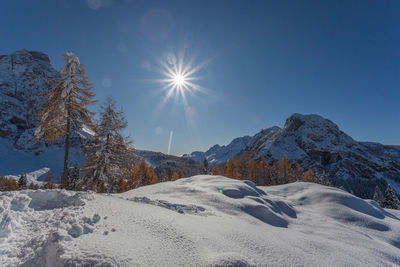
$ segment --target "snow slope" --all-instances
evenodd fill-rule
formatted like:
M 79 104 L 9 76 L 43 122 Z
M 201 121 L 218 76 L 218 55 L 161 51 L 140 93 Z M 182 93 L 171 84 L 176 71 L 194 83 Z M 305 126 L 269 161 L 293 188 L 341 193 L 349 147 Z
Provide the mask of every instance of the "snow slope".
M 235 180 L 219 176 L 196 176 L 144 187 L 121 194 L 103 194 L 70 192 L 57 190 L 8 192 L 0 194 L 0 261 L 5 266 L 199 266 L 398 266 L 400 262 L 400 211 L 383 210 L 373 201 L 365 201 L 338 189 L 303 182 L 271 187 L 256 187 L 252 182 Z
M 64 151 L 63 147 L 56 146 L 56 145 L 49 147 L 45 147 L 39 156 L 29 152 L 17 149 L 8 140 L 0 138 L 0 176 L 9 175 L 17 176 L 23 173 L 30 173 L 45 168 L 50 168 L 53 172 L 55 176 L 61 172 L 63 167 Z M 72 147 L 70 150 L 70 159 L 71 165 L 76 160 L 81 164 L 83 164 L 84 156 L 78 147 Z M 45 177 L 36 176 L 39 180 Z

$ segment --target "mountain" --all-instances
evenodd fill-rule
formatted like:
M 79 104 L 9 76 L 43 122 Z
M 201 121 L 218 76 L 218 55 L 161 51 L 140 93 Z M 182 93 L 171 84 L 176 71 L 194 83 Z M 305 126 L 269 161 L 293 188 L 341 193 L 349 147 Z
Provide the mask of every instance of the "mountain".
M 297 161 L 304 170 L 310 169 L 319 174 L 325 173 L 337 187 L 343 187 L 361 197 L 368 198 L 372 197 L 373 191 L 377 184 L 383 191 L 389 182 L 400 195 L 400 146 L 390 145 L 383 145 L 379 143 L 357 141 L 339 129 L 337 125 L 331 121 L 318 115 L 313 114 L 309 115 L 293 114 L 286 121 L 282 128 L 276 126 L 262 130 L 252 137 L 244 137 L 235 139 L 227 146 L 216 145 L 205 152 L 195 152 L 183 156 L 193 158 L 200 163 L 206 156 L 213 164 L 227 161 L 231 157 L 253 159 L 258 160 L 263 156 L 270 162 L 281 159 L 283 155 L 287 156 L 291 162 Z
M 254 137 L 248 136 L 244 136 L 242 137 L 236 138 L 229 143 L 230 144 L 226 145 L 221 146 L 217 144 L 215 145 L 205 152 L 197 151 L 193 152 L 190 154 L 184 154 L 183 157 L 192 159 L 202 164 L 205 157 L 211 166 L 217 164 L 227 161 L 229 158 L 234 156 L 244 149 L 245 149 L 247 145 L 251 143 Z
M 41 103 L 40 94 L 46 91 L 50 88 L 49 78 L 57 78 L 58 72 L 51 66 L 49 57 L 45 54 L 40 52 L 23 50 L 19 50 L 9 55 L 0 55 L 0 137 L 8 139 L 16 149 L 28 151 L 39 149 L 43 144 L 32 142 L 33 132 L 36 127 L 36 115 Z
M 0 234 L 1 238 L 0 261 L 4 266 L 226 266 L 400 266 L 400 211 L 382 208 L 374 201 L 361 199 L 342 190 L 311 183 L 299 182 L 277 186 L 259 187 L 250 182 L 215 176 L 202 175 L 143 187 L 119 194 L 99 194 L 91 192 L 77 192 L 62 190 L 26 190 L 10 192 L 0 192 Z
M 267 130 L 256 134 L 252 142 L 242 151 L 237 155 L 246 154 L 251 158 L 258 159 L 264 156 L 270 161 L 279 159 L 285 154 L 290 160 L 299 162 L 303 169 L 311 169 L 315 172 L 320 173 L 325 172 L 334 182 L 336 186 L 343 186 L 351 190 L 357 195 L 363 197 L 370 197 L 373 193 L 373 189 L 377 184 L 382 186 L 383 180 L 400 182 L 400 146 L 387 146 L 377 143 L 356 141 L 339 129 L 339 127 L 331 121 L 318 115 L 308 115 L 294 114 L 286 120 L 285 125 L 280 129 L 272 132 Z M 358 183 L 363 186 L 356 187 L 354 183 Z
M 144 158 L 148 164 L 154 168 L 154 170 L 162 181 L 162 174 L 166 174 L 170 177 L 179 170 L 181 170 L 185 176 L 192 176 L 198 174 L 201 164 L 191 158 L 174 156 L 172 155 L 167 155 L 160 152 L 156 152 L 143 150 L 135 150 L 134 154 L 139 160 Z

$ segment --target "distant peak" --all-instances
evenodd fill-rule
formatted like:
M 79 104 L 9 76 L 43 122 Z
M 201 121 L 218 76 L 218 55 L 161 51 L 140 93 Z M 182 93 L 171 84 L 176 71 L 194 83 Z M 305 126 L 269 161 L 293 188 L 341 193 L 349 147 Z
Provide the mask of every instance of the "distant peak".
M 339 130 L 338 126 L 334 123 L 328 119 L 316 114 L 304 114 L 294 113 L 288 118 L 286 120 L 284 127 L 287 131 L 295 131 L 305 124 L 308 126 L 321 127 L 327 127 L 334 128 L 338 130 Z

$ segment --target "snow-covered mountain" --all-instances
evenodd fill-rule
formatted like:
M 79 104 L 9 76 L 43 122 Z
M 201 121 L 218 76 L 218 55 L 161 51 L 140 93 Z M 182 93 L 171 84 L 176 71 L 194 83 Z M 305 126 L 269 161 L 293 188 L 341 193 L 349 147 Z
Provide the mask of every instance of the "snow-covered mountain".
M 333 122 L 318 115 L 309 115 L 293 114 L 286 121 L 285 125 L 281 128 L 276 126 L 262 130 L 252 137 L 244 137 L 235 139 L 227 146 L 215 145 L 206 152 L 195 152 L 183 156 L 192 158 L 199 162 L 205 157 L 214 164 L 226 161 L 233 156 L 237 158 L 244 157 L 257 160 L 264 156 L 268 161 L 279 160 L 285 154 L 291 162 L 298 161 L 304 170 L 310 169 L 320 174 L 324 172 L 334 181 L 336 186 L 344 186 L 347 190 L 352 191 L 359 196 L 367 198 L 372 196 L 376 184 L 384 189 L 387 183 L 391 183 L 400 195 L 399 185 L 400 181 L 400 146 L 386 145 L 370 142 L 358 142 L 345 133 Z
M 120 194 L 96 194 L 92 192 L 76 192 L 61 190 L 0 192 L 0 261 L 3 266 L 228 266 L 400 266 L 400 211 L 383 209 L 374 201 L 361 199 L 339 189 L 309 183 L 299 182 L 279 186 L 257 187 L 251 182 L 231 179 L 218 176 L 195 176 L 176 181 L 146 186 Z
M 386 146 L 378 143 L 366 142 L 358 142 L 340 130 L 338 126 L 331 121 L 318 115 L 308 115 L 294 114 L 286 120 L 285 125 L 280 129 L 274 127 L 272 131 L 268 129 L 256 134 L 253 140 L 238 156 L 245 153 L 251 158 L 258 159 L 264 155 L 270 161 L 275 159 L 280 160 L 282 155 L 286 155 L 290 160 L 299 162 L 304 169 L 311 169 L 322 174 L 324 170 L 328 176 L 334 179 L 336 186 L 342 185 L 353 191 L 359 196 L 366 197 L 371 197 L 374 186 L 382 182 L 378 179 L 394 180 L 400 183 L 400 146 Z M 356 188 L 351 186 L 354 183 L 364 184 L 369 189 L 360 187 Z M 373 185 L 368 186 L 369 182 Z
M 201 166 L 198 162 L 191 158 L 174 156 L 175 155 L 167 155 L 163 153 L 159 152 L 150 151 L 144 150 L 134 150 L 134 156 L 139 160 L 144 158 L 149 165 L 153 167 L 157 175 L 161 178 L 160 176 L 163 172 L 171 177 L 173 174 L 179 170 L 182 170 L 185 176 L 192 176 L 197 174 Z
M 191 158 L 199 163 L 203 163 L 204 158 L 208 158 L 207 159 L 210 165 L 218 164 L 229 160 L 229 158 L 234 156 L 244 149 L 245 149 L 248 144 L 250 144 L 254 137 L 248 136 L 244 136 L 242 137 L 236 138 L 227 145 L 221 146 L 217 144 L 212 147 L 205 152 L 195 151 L 190 154 L 184 154 L 183 157 Z
M 45 53 L 23 50 L 19 50 L 9 55 L 0 55 L 0 137 L 10 140 L 16 149 L 30 151 L 38 149 L 44 145 L 33 141 L 32 142 L 33 132 L 36 127 L 36 115 L 41 103 L 40 93 L 47 91 L 50 87 L 49 78 L 54 78 L 58 76 L 58 72 L 51 66 L 49 57 Z

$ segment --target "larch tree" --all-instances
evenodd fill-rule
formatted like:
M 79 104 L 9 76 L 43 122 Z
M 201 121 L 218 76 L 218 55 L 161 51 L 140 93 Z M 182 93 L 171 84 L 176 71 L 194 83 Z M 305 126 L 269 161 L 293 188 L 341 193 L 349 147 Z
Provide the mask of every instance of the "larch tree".
M 236 162 L 232 156 L 228 161 L 225 172 L 225 176 L 229 178 L 238 178 L 238 170 Z
M 184 178 L 184 174 L 183 174 L 182 170 L 179 169 L 178 171 L 173 174 L 171 181 L 175 181 L 179 179 Z
M 297 181 L 302 180 L 303 178 L 303 172 L 299 163 L 297 162 L 295 162 L 292 166 L 292 171 L 294 180 Z
M 316 183 L 317 181 L 317 179 L 315 175 L 310 168 L 308 171 L 307 169 L 307 171 L 303 173 L 303 181 L 305 182 L 309 182 Z
M 280 184 L 284 184 L 288 183 L 291 178 L 292 173 L 291 172 L 291 165 L 286 155 L 283 155 L 281 159 L 281 161 L 278 168 L 278 173 Z
M 265 157 L 262 157 L 259 162 L 258 164 L 259 166 L 258 171 L 259 169 L 259 177 L 261 177 L 263 181 L 263 185 L 271 185 L 270 164 L 269 166 L 269 164 Z
M 250 160 L 249 165 L 248 179 L 252 181 L 256 184 L 258 184 L 258 179 L 259 175 L 258 166 L 257 162 L 254 160 Z
M 141 182 L 141 180 L 138 174 L 138 168 L 133 164 L 131 164 L 127 169 L 126 167 L 125 172 L 124 176 L 127 180 L 126 188 L 127 190 L 134 189 L 140 186 Z
M 143 186 L 158 183 L 158 178 L 156 174 L 152 168 L 148 166 L 144 158 L 140 162 L 138 167 L 137 168 L 136 174 L 138 178 L 139 182 L 138 186 Z
M 212 167 L 211 172 L 212 175 L 224 175 L 224 173 L 220 166 L 218 165 L 216 165 Z
M 117 109 L 114 101 L 109 96 L 106 101 L 100 108 L 100 117 L 93 140 L 86 145 L 85 149 L 87 156 L 82 172 L 86 178 L 87 187 L 96 191 L 100 191 L 117 192 L 119 179 L 123 177 L 126 169 L 132 161 L 132 149 L 130 146 L 132 142 L 130 138 L 122 136 L 122 130 L 128 125 L 123 112 Z
M 38 113 L 38 127 L 35 132 L 35 136 L 37 140 L 43 137 L 45 142 L 49 142 L 59 138 L 65 137 L 65 143 L 64 166 L 61 184 L 65 186 L 68 174 L 68 164 L 70 140 L 71 132 L 80 130 L 84 124 L 93 129 L 93 125 L 92 121 L 93 113 L 88 110 L 87 106 L 96 102 L 92 100 L 94 94 L 92 91 L 93 85 L 88 82 L 88 78 L 83 67 L 80 63 L 78 57 L 71 52 L 67 52 L 63 57 L 65 65 L 60 71 L 60 78 L 50 80 L 53 87 L 43 94 L 42 108 Z
M 0 177 L 0 191 L 14 191 L 19 189 L 19 184 L 12 178 Z

